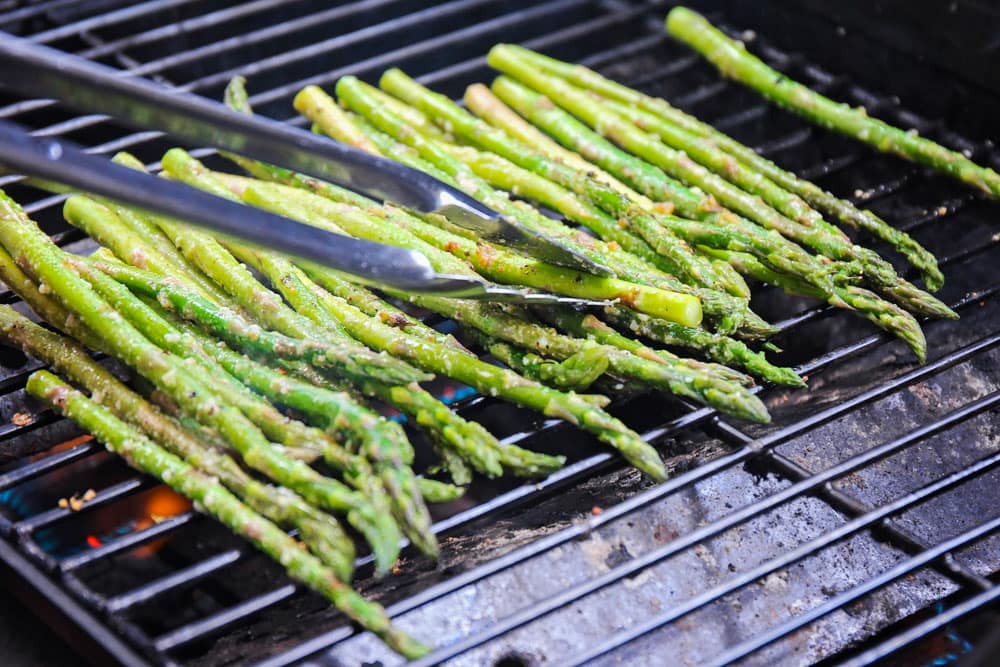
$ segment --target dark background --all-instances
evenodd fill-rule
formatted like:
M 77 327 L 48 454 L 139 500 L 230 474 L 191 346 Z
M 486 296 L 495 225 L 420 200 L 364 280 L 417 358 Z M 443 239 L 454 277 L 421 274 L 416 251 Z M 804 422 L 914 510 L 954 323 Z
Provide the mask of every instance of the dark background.
M 19 602 L 15 596 L 5 592 L 0 595 L 0 663 L 5 667 L 58 667 L 81 664 L 80 658 L 41 621 Z

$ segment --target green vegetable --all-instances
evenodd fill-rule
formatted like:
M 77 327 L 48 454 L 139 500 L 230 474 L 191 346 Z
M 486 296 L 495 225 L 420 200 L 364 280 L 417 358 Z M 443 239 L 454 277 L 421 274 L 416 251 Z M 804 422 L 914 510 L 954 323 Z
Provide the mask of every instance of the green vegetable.
M 191 499 L 205 512 L 227 525 L 231 530 L 244 537 L 284 567 L 289 575 L 321 593 L 350 618 L 375 634 L 403 656 L 414 659 L 428 653 L 428 648 L 392 626 L 381 607 L 366 600 L 339 580 L 334 572 L 309 553 L 299 548 L 299 544 L 282 530 L 247 506 L 218 483 L 216 479 L 200 471 L 164 449 L 47 371 L 38 371 L 29 377 L 27 388 L 29 394 L 47 402 L 58 412 L 72 419 L 92 433 L 112 451 L 120 455 L 134 467 L 163 481 L 182 495 Z
M 729 38 L 715 28 L 702 16 L 686 8 L 676 7 L 668 14 L 666 26 L 669 33 L 693 48 L 716 66 L 722 74 L 748 86 L 772 101 L 826 128 L 834 130 L 870 145 L 877 150 L 919 162 L 951 176 L 994 197 L 1000 196 L 1000 175 L 991 169 L 977 165 L 960 153 L 946 148 L 911 131 L 906 131 L 869 116 L 863 108 L 853 108 L 829 99 L 776 71 L 748 52 L 743 45 Z

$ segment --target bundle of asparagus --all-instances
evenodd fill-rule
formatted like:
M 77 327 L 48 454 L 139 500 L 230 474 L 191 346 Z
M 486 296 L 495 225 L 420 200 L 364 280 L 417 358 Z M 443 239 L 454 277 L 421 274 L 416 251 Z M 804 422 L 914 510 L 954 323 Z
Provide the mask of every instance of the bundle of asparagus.
M 537 477 L 559 468 L 564 459 L 498 442 L 485 428 L 458 415 L 419 385 L 434 376 L 450 378 L 491 396 L 568 421 L 606 443 L 656 481 L 667 476 L 657 451 L 604 409 L 619 389 L 662 389 L 736 417 L 765 423 L 770 415 L 753 390 L 754 378 L 793 387 L 805 386 L 794 370 L 774 365 L 754 346 L 776 331 L 751 309 L 747 276 L 856 312 L 905 340 L 922 360 L 926 344 L 913 314 L 954 317 L 942 302 L 902 278 L 877 253 L 851 242 L 824 214 L 890 241 L 937 287 L 942 279 L 932 256 L 904 234 L 765 160 L 701 122 L 588 70 L 512 46 L 497 46 L 488 60 L 504 74 L 492 86 L 470 86 L 465 109 L 393 69 L 383 76 L 380 89 L 346 76 L 335 87 L 343 108 L 316 86 L 300 91 L 294 106 L 314 123 L 314 130 L 435 175 L 531 228 L 549 234 L 614 271 L 610 278 L 588 275 L 480 241 L 435 215 L 420 216 L 325 182 L 240 156 L 226 155 L 250 176 L 211 170 L 178 148 L 163 155 L 161 176 L 336 232 L 418 250 L 440 271 L 616 303 L 595 313 L 552 307 L 533 309 L 400 293 L 379 294 L 322 269 L 199 231 L 107 200 L 76 194 L 66 199 L 63 215 L 104 247 L 88 258 L 58 249 L 15 203 L 0 192 L 0 278 L 60 335 L 0 306 L 0 339 L 46 362 L 85 394 L 46 371 L 32 376 L 27 390 L 81 425 L 134 466 L 163 480 L 279 561 L 285 568 L 406 657 L 421 655 L 425 647 L 391 627 L 383 611 L 349 589 L 355 553 L 352 529 L 371 547 L 378 574 L 393 566 L 404 536 L 431 558 L 438 553 L 425 502 L 455 499 L 474 474 Z M 400 425 L 378 415 L 378 405 L 393 406 L 427 437 L 453 485 L 416 475 L 413 449 Z M 119 359 L 145 380 L 145 397 L 122 384 L 87 354 L 86 347 Z M 431 328 L 399 306 L 403 300 L 458 322 L 461 340 Z M 242 79 L 235 79 L 225 91 L 228 105 L 252 114 Z M 140 161 L 120 153 L 114 161 L 141 170 Z M 529 201 L 558 211 L 567 223 L 545 215 Z

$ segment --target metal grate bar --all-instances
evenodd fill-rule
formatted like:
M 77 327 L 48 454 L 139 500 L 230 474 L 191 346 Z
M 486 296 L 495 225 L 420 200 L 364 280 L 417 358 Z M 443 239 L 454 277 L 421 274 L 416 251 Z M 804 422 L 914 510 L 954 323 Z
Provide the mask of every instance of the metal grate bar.
M 109 55 L 115 55 L 130 48 L 173 37 L 181 36 L 237 19 L 254 15 L 252 14 L 276 7 L 287 7 L 303 0 L 256 0 L 211 12 L 197 17 L 167 24 L 157 28 L 106 42 L 98 46 L 82 51 L 78 55 L 85 58 L 94 59 Z M 310 13 L 310 17 L 316 22 L 323 20 L 324 13 Z M 247 43 L 243 35 L 231 41 L 237 44 L 241 41 Z M 339 7 L 333 11 L 343 11 L 344 7 Z M 136 70 L 146 65 L 136 65 Z
M 647 51 L 665 42 L 667 37 L 664 31 L 656 30 L 653 34 L 630 41 L 626 44 L 579 59 L 579 63 L 591 68 L 596 68 L 635 56 L 642 52 Z M 582 34 L 575 37 L 586 37 L 588 34 Z M 692 58 L 698 57 L 692 54 Z M 673 61 L 678 62 L 680 58 Z
M 44 410 L 34 415 L 31 422 L 25 424 L 7 423 L 0 426 L 0 442 L 38 429 L 56 422 L 61 419 L 50 410 Z
M 880 454 L 896 451 L 940 429 L 933 423 L 930 428 L 921 430 L 854 458 L 729 515 L 610 570 L 606 573 L 525 608 L 477 634 L 435 651 L 415 665 L 433 665 L 466 652 L 486 642 L 578 600 L 626 577 L 633 575 L 682 551 L 719 534 L 789 500 L 796 498 L 838 476 L 842 465 L 848 472 L 873 460 L 881 458 Z M 886 517 L 940 492 L 1000 462 L 1000 453 L 937 481 L 845 524 L 779 558 L 735 578 L 732 583 L 709 590 L 670 611 L 615 637 L 607 643 L 608 651 L 717 599 L 726 593 L 741 587 L 764 575 L 805 557 Z M 988 402 L 972 404 L 979 412 L 1000 403 L 1000 393 L 994 393 Z M 949 425 L 968 418 L 966 408 L 943 422 Z M 772 447 L 775 441 L 765 438 L 758 442 L 758 448 Z
M 841 663 L 841 667 L 860 667 L 872 664 L 887 657 L 918 640 L 946 627 L 957 620 L 991 604 L 1000 599 L 1000 585 L 995 587 L 951 608 L 946 611 L 911 628 L 854 658 Z
M 269 91 L 251 96 L 250 100 L 252 104 L 264 104 L 293 94 L 306 85 L 326 85 L 349 73 L 357 74 L 392 65 L 417 55 L 437 51 L 461 41 L 474 39 L 498 30 L 529 21 L 541 21 L 551 14 L 556 14 L 571 7 L 585 5 L 585 0 L 550 0 L 543 5 L 508 16 L 483 21 L 472 26 L 428 39 L 412 45 L 359 61 L 349 66 L 336 69 L 326 73 L 306 78 L 280 86 Z M 232 75 L 243 71 L 233 69 Z
M 176 9 L 198 0 L 151 0 L 151 1 L 109 12 L 63 25 L 28 37 L 31 42 L 46 44 L 68 37 L 76 36 L 81 33 L 146 16 L 161 11 Z
M 430 587 L 387 608 L 390 617 L 395 617 L 516 565 L 596 530 L 600 527 L 729 468 L 747 461 L 758 453 L 872 402 L 945 369 L 960 364 L 1000 344 L 999 333 L 963 348 L 839 404 L 830 407 L 798 423 L 775 432 L 762 439 L 693 469 L 605 510 L 600 516 L 592 517 L 535 541 L 505 555 Z M 305 657 L 329 647 L 350 635 L 350 630 L 338 629 L 313 639 L 291 655 Z M 621 570 L 630 570 L 643 559 L 637 559 L 607 574 L 617 574 Z M 686 417 L 699 413 L 706 418 L 715 412 L 706 407 Z M 592 581 L 567 591 L 567 596 L 591 585 Z M 671 542 L 661 550 L 672 549 L 677 542 Z M 616 579 L 629 575 L 632 571 L 623 571 Z M 552 604 L 551 599 L 539 605 Z M 276 661 L 273 665 L 288 664 Z M 262 663 L 271 667 L 273 663 Z
M 399 0 L 366 0 L 333 8 L 288 21 L 209 44 L 181 53 L 177 53 L 149 61 L 135 69 L 135 74 L 144 75 L 161 72 L 167 69 L 224 53 L 251 43 L 259 43 L 289 34 L 297 30 L 346 18 L 354 14 L 392 4 Z M 392 22 L 386 22 L 370 28 L 392 29 Z
M 80 1 L 78 0 L 51 0 L 48 2 L 41 2 L 35 3 L 0 14 L 0 23 L 7 25 L 20 21 L 37 17 L 53 10 L 62 7 L 72 6 Z
M 197 89 L 226 83 L 233 76 L 240 74 L 249 77 L 300 61 L 317 57 L 338 49 L 349 47 L 360 42 L 455 14 L 461 14 L 478 6 L 490 4 L 493 0 L 460 0 L 452 3 L 426 9 L 347 34 L 341 35 L 251 63 L 212 74 L 199 80 Z M 426 46 L 443 37 L 450 42 L 487 33 L 505 27 L 535 20 L 541 20 L 551 15 L 587 4 L 588 0 L 550 0 L 543 4 L 526 10 L 493 18 L 404 48 L 420 47 L 421 53 L 430 49 Z M 281 91 L 280 97 L 293 89 L 297 91 L 302 86 L 298 84 L 280 86 L 272 92 Z M 358 72 L 362 62 L 348 67 L 353 72 Z M 331 80 L 331 73 L 321 75 L 324 80 Z M 195 89 L 184 86 L 184 90 Z
M 724 597 L 771 573 L 784 568 L 854 534 L 957 485 L 966 480 L 990 469 L 1000 463 L 1000 453 L 996 453 L 958 471 L 937 480 L 892 502 L 867 512 L 779 557 L 738 575 L 725 583 L 703 592 L 666 612 L 612 637 L 591 650 L 574 657 L 567 663 L 577 665 L 592 660 Z M 835 466 L 806 480 L 799 482 L 764 500 L 750 505 L 720 521 L 686 536 L 683 541 L 690 547 L 751 518 L 858 469 L 871 462 L 896 452 L 1000 405 L 1000 391 L 950 413 L 944 418 Z M 679 553 L 679 549 L 663 549 L 672 555 Z M 720 523 L 726 525 L 719 531 L 714 527 Z M 738 521 L 729 520 L 736 515 L 742 516 Z M 697 534 L 701 539 L 687 539 Z
M 872 508 L 832 485 L 827 485 L 818 490 L 817 495 L 838 511 L 848 516 L 861 516 Z M 802 480 L 809 479 L 815 474 L 775 450 L 770 450 L 763 455 L 763 460 L 782 475 L 792 480 Z M 992 585 L 989 580 L 975 573 L 956 562 L 948 561 L 939 565 L 939 572 L 963 585 L 982 590 L 988 589 Z M 915 554 L 928 547 L 909 533 L 887 521 L 876 532 L 885 538 L 894 546 Z
M 197 516 L 192 512 L 185 512 L 160 521 L 145 529 L 131 532 L 123 536 L 106 543 L 99 547 L 62 560 L 59 565 L 60 570 L 64 572 L 70 572 L 95 561 L 110 557 L 162 537 L 167 533 L 187 525 Z
M 551 32 L 543 36 L 522 42 L 524 46 L 536 50 L 541 50 L 556 44 L 583 38 L 599 30 L 609 30 L 632 21 L 646 13 L 647 9 L 635 8 L 630 10 L 622 10 L 573 25 L 564 29 Z M 440 81 L 460 76 L 481 67 L 487 67 L 486 56 L 478 56 L 418 77 L 418 81 L 427 86 L 431 86 Z
M 167 652 L 210 634 L 239 621 L 292 596 L 297 590 L 297 586 L 293 584 L 287 584 L 193 623 L 185 625 L 154 640 L 153 644 L 156 650 L 162 652 Z
M 367 0 L 319 12 L 247 33 L 126 68 L 129 73 L 136 76 L 159 74 L 169 68 L 215 56 L 252 43 L 256 43 L 284 35 L 306 27 L 313 27 L 319 23 L 347 18 L 353 14 L 387 5 L 399 0 Z M 258 0 L 257 2 L 232 7 L 187 21 L 123 38 L 80 52 L 79 56 L 87 58 L 97 58 L 121 49 L 128 48 L 163 37 L 182 33 L 204 27 L 276 5 L 284 4 L 283 0 Z M 55 105 L 56 101 L 48 98 L 16 102 L 0 108 L 0 117 L 6 118 L 29 111 L 33 111 Z
M 91 454 L 102 450 L 102 448 L 94 439 L 66 450 L 52 454 L 38 461 L 0 476 L 0 491 L 2 491 L 25 482 L 55 469 L 74 462 Z
M 138 491 L 153 485 L 153 481 L 149 478 L 138 476 L 99 491 L 96 496 L 85 504 L 81 510 L 75 511 L 69 508 L 55 508 L 25 519 L 14 524 L 14 528 L 19 535 L 27 535 L 39 529 L 56 523 L 81 512 L 89 512 L 120 498 L 130 495 Z
M 141 587 L 132 590 L 107 600 L 105 607 L 108 612 L 112 613 L 125 611 L 140 603 L 146 602 L 166 593 L 192 584 L 237 562 L 245 555 L 244 551 L 237 549 L 232 549 L 202 560 L 192 565 L 160 578 Z
M 827 601 L 752 639 L 735 646 L 713 659 L 708 665 L 719 667 L 733 663 L 769 645 L 795 631 L 839 609 L 843 608 L 858 599 L 948 555 L 952 552 L 1000 529 L 1000 518 L 996 518 L 931 548 L 852 589 L 831 598 Z M 996 588 L 991 586 L 987 593 Z

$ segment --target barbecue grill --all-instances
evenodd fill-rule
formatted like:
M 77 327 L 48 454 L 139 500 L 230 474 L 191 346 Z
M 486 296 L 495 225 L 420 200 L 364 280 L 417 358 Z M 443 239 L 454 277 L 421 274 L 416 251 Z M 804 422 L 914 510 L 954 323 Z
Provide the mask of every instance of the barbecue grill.
M 438 647 L 422 664 L 482 665 L 711 663 L 804 664 L 826 661 L 865 665 L 891 655 L 906 665 L 989 652 L 983 628 L 995 627 L 1000 565 L 1000 416 L 999 205 L 929 172 L 813 128 L 717 76 L 713 69 L 664 35 L 665 1 L 547 0 L 543 2 L 366 0 L 358 3 L 264 0 L 250 2 L 7 0 L 0 2 L 0 29 L 216 99 L 231 75 L 246 74 L 257 111 L 280 120 L 291 117 L 291 97 L 305 84 L 329 85 L 348 72 L 370 79 L 394 64 L 456 98 L 469 82 L 490 80 L 483 56 L 491 44 L 510 40 L 581 63 L 680 106 L 841 196 L 852 197 L 909 232 L 940 257 L 947 280 L 942 296 L 963 319 L 928 324 L 929 359 L 925 366 L 859 318 L 758 287 L 754 308 L 780 325 L 778 360 L 809 377 L 809 391 L 761 390 L 775 420 L 768 426 L 746 426 L 663 394 L 623 397 L 613 411 L 661 450 L 674 476 L 653 486 L 578 430 L 459 388 L 441 387 L 456 409 L 512 442 L 570 457 L 569 466 L 539 483 L 476 480 L 465 499 L 433 509 L 443 557 L 436 565 L 406 551 L 396 574 L 376 582 L 361 558 L 359 590 L 386 605 L 398 625 Z M 37 364 L 6 348 L 0 350 L 0 579 L 82 655 L 99 664 L 150 665 L 392 665 L 400 660 L 369 634 L 359 633 L 323 600 L 289 581 L 276 566 L 147 478 L 135 474 L 68 423 L 28 402 L 21 388 Z M 971 0 L 926 13 L 898 2 L 691 2 L 778 68 L 820 90 L 1000 167 L 995 120 L 1000 112 L 999 11 Z M 2 98 L 0 116 L 107 153 L 127 149 L 151 164 L 172 144 L 154 132 L 133 133 L 100 116 L 78 116 L 51 101 Z M 89 241 L 60 221 L 60 197 L 43 196 L 7 175 L 0 182 L 64 247 L 86 251 Z M 79 512 L 56 503 L 89 488 L 97 493 Z

